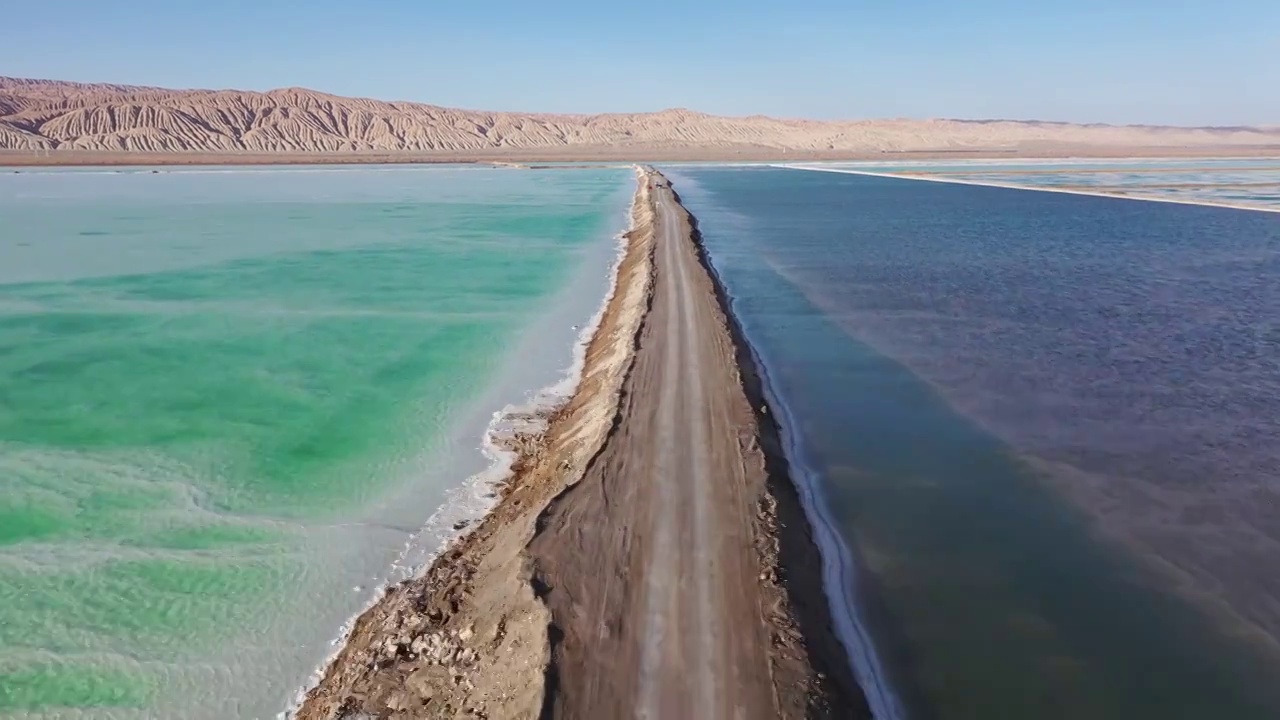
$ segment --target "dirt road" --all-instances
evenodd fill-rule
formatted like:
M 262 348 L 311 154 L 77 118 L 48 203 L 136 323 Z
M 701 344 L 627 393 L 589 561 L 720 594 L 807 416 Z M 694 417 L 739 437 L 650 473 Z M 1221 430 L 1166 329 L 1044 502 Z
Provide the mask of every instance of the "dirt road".
M 547 508 L 530 548 L 544 597 L 553 617 L 554 715 L 560 718 L 724 719 L 773 718 L 787 714 L 777 693 L 766 608 L 773 599 L 762 587 L 762 560 L 756 538 L 765 488 L 765 466 L 755 442 L 757 424 L 738 377 L 733 342 L 707 272 L 700 263 L 688 218 L 661 176 L 655 176 L 655 287 L 614 431 L 581 480 Z
M 778 430 L 764 405 L 760 378 L 699 248 L 692 219 L 660 173 L 640 172 L 631 230 L 614 292 L 588 349 L 582 383 L 567 404 L 552 414 L 543 436 L 513 439 L 521 460 L 498 505 L 477 527 L 434 562 L 425 574 L 394 587 L 357 621 L 346 644 L 294 716 L 299 720 L 374 718 L 495 718 L 529 720 L 733 720 L 871 717 L 832 628 L 821 580 L 821 560 L 782 455 Z

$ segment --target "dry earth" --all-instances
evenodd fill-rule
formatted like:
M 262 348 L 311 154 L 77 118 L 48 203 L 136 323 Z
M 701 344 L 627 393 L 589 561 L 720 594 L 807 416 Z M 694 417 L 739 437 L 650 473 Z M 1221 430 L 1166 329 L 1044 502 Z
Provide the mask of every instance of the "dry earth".
M 661 175 L 653 179 L 653 203 L 657 212 L 654 290 L 624 387 L 616 424 L 581 480 L 556 498 L 539 519 L 537 533 L 529 547 L 538 586 L 552 616 L 554 685 L 547 690 L 551 717 L 581 719 L 638 717 L 653 720 L 765 720 L 769 718 L 856 717 L 864 712 L 840 650 L 831 644 L 828 618 L 803 617 L 793 598 L 822 598 L 821 588 L 801 581 L 817 567 L 781 562 L 793 583 L 788 587 L 780 581 L 778 504 L 762 444 L 762 406 L 749 400 L 728 318 L 694 239 L 691 220 Z M 791 514 L 786 524 L 804 527 L 804 519 Z M 809 644 L 801 643 L 807 622 Z
M 1280 127 L 1181 128 L 1177 127 L 1085 125 L 1025 121 L 891 120 L 834 121 L 788 120 L 758 116 L 731 118 L 678 109 L 649 113 L 570 115 L 469 111 L 415 103 L 341 97 L 299 88 L 254 92 L 231 90 L 182 90 L 0 77 L 0 150 L 36 152 L 94 152 L 235 154 L 320 153 L 415 153 L 459 158 L 480 154 L 522 156 L 547 151 L 584 150 L 580 156 L 673 158 L 680 155 L 718 159 L 738 157 L 839 157 L 882 152 L 937 152 L 1128 153 L 1151 149 L 1280 152 Z M 92 153 L 79 161 L 95 162 Z

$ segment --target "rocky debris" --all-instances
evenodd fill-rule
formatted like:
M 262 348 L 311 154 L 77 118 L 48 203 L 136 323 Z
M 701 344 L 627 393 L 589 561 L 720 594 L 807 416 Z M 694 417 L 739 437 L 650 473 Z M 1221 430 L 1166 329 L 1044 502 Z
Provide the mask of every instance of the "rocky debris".
M 480 656 L 479 652 L 464 645 L 465 641 L 461 633 L 450 631 L 428 633 L 415 636 L 404 634 L 386 638 L 381 646 L 381 658 L 386 659 L 405 658 L 409 660 L 417 660 L 428 665 L 441 665 L 453 669 L 464 669 L 475 664 Z M 465 631 L 467 640 L 474 635 L 469 628 Z
M 347 695 L 333 719 L 340 720 L 393 717 L 400 718 L 490 718 L 485 699 L 473 697 L 476 686 L 475 675 L 483 669 L 485 659 L 504 640 L 502 632 L 494 632 L 487 643 L 482 644 L 474 623 L 451 628 L 448 621 L 456 612 L 452 606 L 465 600 L 462 581 L 444 588 L 443 603 L 430 603 L 425 593 L 408 606 L 421 605 L 423 612 L 406 612 L 404 607 L 386 617 L 381 629 L 381 641 L 371 645 L 364 654 L 363 662 L 370 673 L 389 673 L 400 681 L 383 684 L 370 695 Z

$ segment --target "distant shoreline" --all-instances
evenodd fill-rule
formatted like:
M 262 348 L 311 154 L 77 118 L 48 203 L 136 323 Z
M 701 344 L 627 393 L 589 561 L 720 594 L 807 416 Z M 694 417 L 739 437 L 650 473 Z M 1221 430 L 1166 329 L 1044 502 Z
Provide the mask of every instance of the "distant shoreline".
M 1142 194 L 1140 187 L 1137 192 L 1125 192 L 1017 184 L 1013 183 L 988 182 L 922 173 L 900 173 L 846 168 L 793 165 L 775 165 L 781 168 L 805 171 L 834 173 L 964 185 L 1076 195 L 1114 199 L 1212 207 L 1259 212 L 1280 213 L 1280 207 L 1243 203 L 1232 203 L 1180 198 L 1169 198 Z
M 1187 126 L 1057 122 L 1050 120 L 915 118 L 810 119 L 759 115 L 723 116 L 680 107 L 648 112 L 566 114 L 479 110 L 341 96 L 298 87 L 265 91 L 174 89 L 0 77 L 0 162 L 27 165 L 130 165 L 493 162 L 583 162 L 784 161 L 1032 157 L 1213 156 L 1280 155 L 1280 126 Z
M 212 166 L 243 165 L 488 164 L 508 166 L 514 163 L 582 162 L 791 162 L 975 159 L 1156 158 L 1257 158 L 1280 157 L 1280 145 L 1180 147 L 1142 146 L 1071 146 L 1055 147 L 951 149 L 870 152 L 860 151 L 788 151 L 767 147 L 745 146 L 725 148 L 681 148 L 646 146 L 581 146 L 464 151 L 322 152 L 167 152 L 56 150 L 46 151 L 0 150 L 0 167 L 8 169 L 31 167 Z

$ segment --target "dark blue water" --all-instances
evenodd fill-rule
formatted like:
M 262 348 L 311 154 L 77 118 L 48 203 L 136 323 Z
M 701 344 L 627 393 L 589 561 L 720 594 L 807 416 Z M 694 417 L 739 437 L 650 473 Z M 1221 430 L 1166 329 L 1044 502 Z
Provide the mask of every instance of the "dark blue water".
M 1280 718 L 1275 636 L 1280 633 L 1280 315 L 1280 217 L 1275 214 L 792 170 L 680 169 L 671 176 L 703 230 L 710 254 L 791 418 L 806 463 L 815 470 L 841 535 L 857 550 L 866 581 L 864 614 L 911 716 L 947 719 L 1037 718 Z

